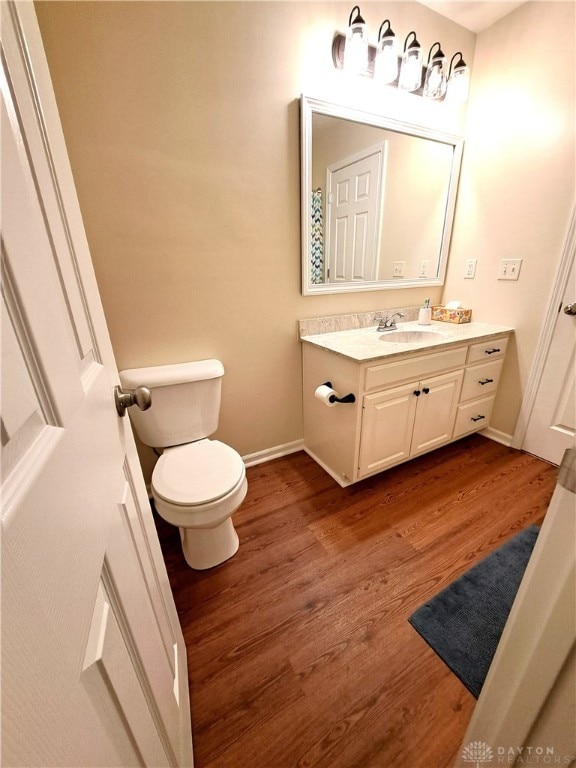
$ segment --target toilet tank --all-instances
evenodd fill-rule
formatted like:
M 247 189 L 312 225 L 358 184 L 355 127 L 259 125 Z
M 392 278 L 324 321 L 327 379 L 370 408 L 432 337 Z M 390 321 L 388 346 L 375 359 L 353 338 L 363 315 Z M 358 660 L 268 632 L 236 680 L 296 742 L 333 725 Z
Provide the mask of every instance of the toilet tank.
M 142 412 L 135 405 L 128 410 L 134 428 L 143 444 L 159 448 L 183 444 L 207 437 L 217 430 L 218 425 L 221 394 L 221 384 L 224 368 L 220 361 L 212 359 L 200 361 L 124 370 L 119 373 L 123 389 L 134 389 L 139 386 L 146 386 L 151 390 L 152 404 L 148 410 Z

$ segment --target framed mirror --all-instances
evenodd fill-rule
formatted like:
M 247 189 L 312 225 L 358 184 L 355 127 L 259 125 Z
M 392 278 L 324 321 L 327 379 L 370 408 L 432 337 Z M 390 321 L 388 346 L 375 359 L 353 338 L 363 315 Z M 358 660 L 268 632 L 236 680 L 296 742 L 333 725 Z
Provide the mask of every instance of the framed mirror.
M 302 229 L 302 291 L 304 295 L 440 285 L 444 283 L 464 140 L 457 136 L 302 96 L 301 101 L 301 207 Z

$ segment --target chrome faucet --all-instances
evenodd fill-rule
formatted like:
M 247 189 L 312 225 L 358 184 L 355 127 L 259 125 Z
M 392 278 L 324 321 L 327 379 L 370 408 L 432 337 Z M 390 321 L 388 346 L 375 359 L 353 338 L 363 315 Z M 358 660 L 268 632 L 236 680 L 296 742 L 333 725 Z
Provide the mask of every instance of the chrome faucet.
M 396 312 L 391 315 L 383 318 L 380 315 L 379 322 L 377 329 L 377 332 L 395 330 L 397 329 L 395 317 L 403 318 L 406 316 L 401 312 Z

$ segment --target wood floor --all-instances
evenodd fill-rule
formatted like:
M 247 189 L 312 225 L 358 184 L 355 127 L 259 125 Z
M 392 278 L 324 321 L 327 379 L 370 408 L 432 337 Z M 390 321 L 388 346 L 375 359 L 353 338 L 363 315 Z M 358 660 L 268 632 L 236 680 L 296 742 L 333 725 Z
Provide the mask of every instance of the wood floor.
M 413 610 L 522 528 L 543 518 L 555 484 L 556 469 L 543 461 L 475 435 L 343 490 L 303 452 L 248 469 L 248 498 L 234 517 L 241 548 L 232 560 L 207 572 L 194 572 L 184 563 L 177 530 L 156 519 L 188 651 L 195 768 L 442 768 L 452 765 L 476 701 L 406 621 Z

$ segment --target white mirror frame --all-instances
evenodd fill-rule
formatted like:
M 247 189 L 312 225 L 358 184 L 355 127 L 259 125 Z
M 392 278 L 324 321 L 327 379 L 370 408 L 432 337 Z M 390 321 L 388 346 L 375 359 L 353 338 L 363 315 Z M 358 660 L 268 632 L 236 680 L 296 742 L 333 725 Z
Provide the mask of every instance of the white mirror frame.
M 458 184 L 464 141 L 462 137 L 337 104 L 326 102 L 302 95 L 300 106 L 301 130 L 301 240 L 302 262 L 302 295 L 311 295 L 431 286 L 443 285 L 445 277 L 457 195 Z M 453 155 L 437 275 L 429 278 L 404 278 L 392 280 L 369 281 L 332 284 L 328 283 L 314 284 L 310 283 L 311 247 L 311 203 L 312 181 L 312 117 L 314 113 L 335 117 L 448 144 L 453 147 Z

